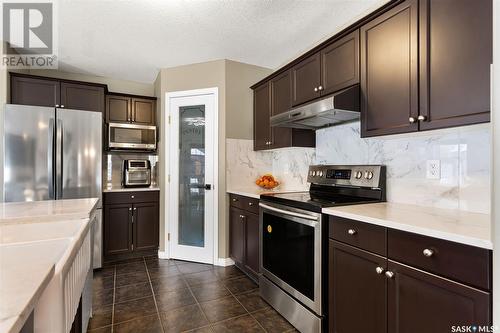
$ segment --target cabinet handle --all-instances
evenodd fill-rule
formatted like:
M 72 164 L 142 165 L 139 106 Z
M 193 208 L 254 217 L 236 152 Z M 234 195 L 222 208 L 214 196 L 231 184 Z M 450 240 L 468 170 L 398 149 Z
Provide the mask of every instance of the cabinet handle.
M 316 86 L 314 89 L 314 92 L 318 92 L 318 88 Z
M 61 109 L 62 108 L 66 107 L 64 105 L 60 105 Z
M 129 211 L 132 211 L 132 208 L 129 208 Z
M 132 209 L 135 211 L 138 209 L 135 207 Z
M 248 203 L 249 206 L 253 206 L 253 203 L 251 202 Z
M 390 279 L 392 279 L 394 277 L 394 273 L 390 271 L 386 271 L 385 274 L 386 277 Z
M 232 200 L 233 202 L 237 202 L 239 200 L 237 198 L 233 198 Z
M 424 249 L 423 251 L 423 255 L 426 257 L 432 257 L 434 255 L 434 251 L 430 249 Z
M 324 88 L 320 85 L 318 88 L 319 91 L 322 91 L 323 89 Z
M 240 217 L 239 215 L 240 219 L 244 219 L 244 215 L 240 215 Z
M 347 233 L 350 235 L 354 235 L 358 232 L 356 230 L 352 229 L 348 229 Z
M 59 104 L 55 104 L 55 107 L 58 108 L 59 106 Z
M 413 117 L 409 117 L 409 122 L 411 123 L 415 123 L 416 119 Z
M 426 121 L 427 119 L 427 117 L 423 115 L 419 115 L 417 119 L 420 121 Z
M 135 195 L 131 195 L 130 198 L 131 199 L 135 199 Z
M 376 267 L 376 273 L 380 275 L 384 272 L 384 268 L 383 268 L 379 266 L 380 267 Z

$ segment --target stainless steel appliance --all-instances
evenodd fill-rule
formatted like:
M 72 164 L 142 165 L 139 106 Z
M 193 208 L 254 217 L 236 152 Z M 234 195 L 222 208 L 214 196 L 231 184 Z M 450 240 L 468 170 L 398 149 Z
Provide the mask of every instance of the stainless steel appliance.
M 9 104 L 5 106 L 3 136 L 4 143 L 3 162 L 3 197 L 5 202 L 31 201 L 65 199 L 86 198 L 96 197 L 100 199 L 97 214 L 97 223 L 94 236 L 94 267 L 100 267 L 102 263 L 102 214 L 101 210 L 102 182 L 102 113 L 95 112 L 45 107 L 29 106 Z
M 260 196 L 260 258 L 261 274 L 259 287 L 261 296 L 301 332 L 322 332 L 326 327 L 327 287 L 327 243 L 328 227 L 327 218 L 322 216 L 321 209 L 327 207 L 385 201 L 385 167 L 372 165 L 357 166 L 317 165 L 309 167 L 308 180 L 311 184 L 308 192 L 301 192 L 266 194 Z
M 109 123 L 108 128 L 108 147 L 112 149 L 141 150 L 156 150 L 157 145 L 156 126 L 140 125 L 136 124 L 114 123 Z
M 141 159 L 137 159 L 133 160 L 124 160 L 123 173 L 123 187 L 149 187 L 151 184 L 151 165 L 149 160 Z
M 287 112 L 281 113 L 270 118 L 270 124 L 274 127 L 286 127 L 304 129 L 317 129 L 336 125 L 357 120 L 360 118 L 360 106 L 359 85 L 355 85 L 327 97 L 321 100 L 294 108 Z

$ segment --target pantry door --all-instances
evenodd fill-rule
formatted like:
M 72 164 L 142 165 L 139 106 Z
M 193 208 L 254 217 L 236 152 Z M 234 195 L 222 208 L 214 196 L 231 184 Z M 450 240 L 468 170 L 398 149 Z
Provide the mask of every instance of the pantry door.
M 170 258 L 213 264 L 217 256 L 217 229 L 216 220 L 217 193 L 214 188 L 217 177 L 217 130 L 217 88 L 170 93 L 166 94 L 170 112 L 170 138 L 169 143 L 170 157 L 168 161 L 170 171 L 169 196 L 169 240 Z

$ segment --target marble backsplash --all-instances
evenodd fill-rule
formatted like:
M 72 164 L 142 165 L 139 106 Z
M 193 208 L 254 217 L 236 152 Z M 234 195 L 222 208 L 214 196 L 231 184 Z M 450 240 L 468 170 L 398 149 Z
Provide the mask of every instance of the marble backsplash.
M 253 186 L 256 178 L 263 173 L 271 172 L 282 182 L 281 189 L 288 190 L 307 190 L 306 174 L 309 164 L 381 164 L 387 166 L 387 201 L 397 202 L 486 213 L 490 213 L 490 187 L 491 151 L 490 124 L 486 124 L 423 132 L 361 139 L 359 122 L 319 130 L 316 134 L 317 141 L 316 149 L 302 148 L 293 148 L 262 152 L 254 152 L 252 140 L 227 139 L 227 188 L 239 188 Z M 439 160 L 441 164 L 441 179 L 426 179 L 427 160 Z

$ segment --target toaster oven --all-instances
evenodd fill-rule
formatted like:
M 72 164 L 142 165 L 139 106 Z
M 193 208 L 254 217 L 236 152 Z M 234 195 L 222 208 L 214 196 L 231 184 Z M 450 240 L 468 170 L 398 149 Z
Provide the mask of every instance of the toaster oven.
M 151 184 L 151 165 L 149 160 L 124 160 L 123 177 L 123 183 L 124 187 L 149 187 Z

